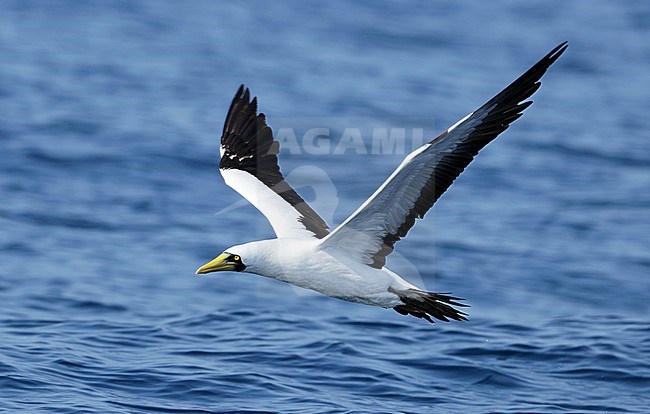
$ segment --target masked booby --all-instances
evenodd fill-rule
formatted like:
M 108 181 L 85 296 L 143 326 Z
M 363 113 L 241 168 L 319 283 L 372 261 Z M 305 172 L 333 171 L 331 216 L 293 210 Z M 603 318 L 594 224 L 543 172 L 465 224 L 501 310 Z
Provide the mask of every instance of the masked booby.
M 256 207 L 269 221 L 278 238 L 251 242 L 230 247 L 214 259 L 197 270 L 197 274 L 225 271 L 246 272 L 276 279 L 346 301 L 393 309 L 400 313 L 432 321 L 466 320 L 466 313 L 454 307 L 464 307 L 462 299 L 446 294 L 424 291 L 385 267 L 386 258 L 393 250 L 395 243 L 405 236 L 417 219 L 421 219 L 472 160 L 479 151 L 509 127 L 533 101 L 527 101 L 540 86 L 540 78 L 568 47 L 564 41 L 501 92 L 437 137 L 409 154 L 383 184 L 342 224 L 331 231 L 324 221 L 294 190 L 285 180 L 278 164 L 279 143 L 275 139 L 263 113 L 257 113 L 257 98 L 250 99 L 250 90 L 242 85 L 235 95 L 226 118 L 221 139 L 219 169 L 226 183 Z

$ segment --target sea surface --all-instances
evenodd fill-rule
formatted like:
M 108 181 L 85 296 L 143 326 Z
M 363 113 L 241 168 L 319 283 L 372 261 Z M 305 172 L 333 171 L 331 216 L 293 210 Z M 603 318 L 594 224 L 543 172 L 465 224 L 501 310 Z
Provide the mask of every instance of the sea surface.
M 48 1 L 0 0 L 0 413 L 650 413 L 650 3 L 643 1 L 593 1 L 387 2 Z M 280 164 L 287 177 L 332 226 L 340 222 L 371 194 L 419 141 L 430 139 L 489 99 L 564 39 L 570 48 L 550 70 L 527 113 L 485 150 L 390 256 L 389 266 L 423 288 L 462 296 L 469 302 L 469 322 L 432 324 L 388 310 L 338 301 L 259 276 L 230 273 L 196 276 L 194 270 L 232 245 L 274 236 L 265 218 L 224 184 L 218 172 L 218 140 L 229 103 L 241 82 L 252 89 L 283 147 Z

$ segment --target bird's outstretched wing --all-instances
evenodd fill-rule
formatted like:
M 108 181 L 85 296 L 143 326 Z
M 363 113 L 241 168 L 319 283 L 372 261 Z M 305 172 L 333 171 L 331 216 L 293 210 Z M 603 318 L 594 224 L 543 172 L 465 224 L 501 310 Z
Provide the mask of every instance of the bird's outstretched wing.
M 321 241 L 320 248 L 327 250 L 342 250 L 359 261 L 375 268 L 382 268 L 395 243 L 407 234 L 417 218 L 423 218 L 426 213 L 474 158 L 478 151 L 507 129 L 512 122 L 519 118 L 532 101 L 527 101 L 540 86 L 540 80 L 546 71 L 568 47 L 565 41 L 555 48 L 525 73 L 497 95 L 436 138 L 408 155 L 401 164 L 373 195 L 368 199 L 346 220 Z
M 311 237 L 322 238 L 329 233 L 328 227 L 322 219 L 295 191 L 285 180 L 278 165 L 279 142 L 274 140 L 272 130 L 267 124 L 264 113 L 257 114 L 257 98 L 250 99 L 250 90 L 242 85 L 237 92 L 232 102 L 224 125 L 220 149 L 221 158 L 219 166 L 220 171 L 227 185 L 234 189 L 265 215 L 278 237 L 306 238 Z

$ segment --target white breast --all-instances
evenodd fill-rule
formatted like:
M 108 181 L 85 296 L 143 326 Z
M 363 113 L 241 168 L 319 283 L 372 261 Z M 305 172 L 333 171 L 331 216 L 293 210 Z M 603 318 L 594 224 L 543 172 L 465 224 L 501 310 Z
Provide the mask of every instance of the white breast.
M 348 260 L 344 257 L 334 257 L 329 252 L 318 249 L 318 240 L 311 241 L 302 239 L 281 238 L 252 243 L 260 259 L 246 271 L 279 280 L 333 297 L 349 301 L 384 307 L 392 307 L 399 303 L 399 298 L 394 294 L 389 292 L 388 288 L 403 280 L 386 269 L 374 269 L 353 260 Z M 241 254 L 245 259 L 247 254 Z

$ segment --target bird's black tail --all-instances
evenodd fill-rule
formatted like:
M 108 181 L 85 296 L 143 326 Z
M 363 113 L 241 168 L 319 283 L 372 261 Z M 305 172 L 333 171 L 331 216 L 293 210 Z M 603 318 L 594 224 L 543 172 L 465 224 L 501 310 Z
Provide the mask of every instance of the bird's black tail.
M 390 290 L 399 296 L 403 304 L 392 308 L 399 313 L 405 315 L 411 315 L 419 318 L 423 318 L 434 324 L 432 317 L 439 320 L 447 322 L 451 319 L 458 321 L 467 321 L 466 314 L 452 306 L 463 307 L 468 307 L 469 305 L 457 302 L 465 299 L 452 296 L 447 293 L 438 293 L 422 291 L 414 289 L 410 289 L 402 291 Z

